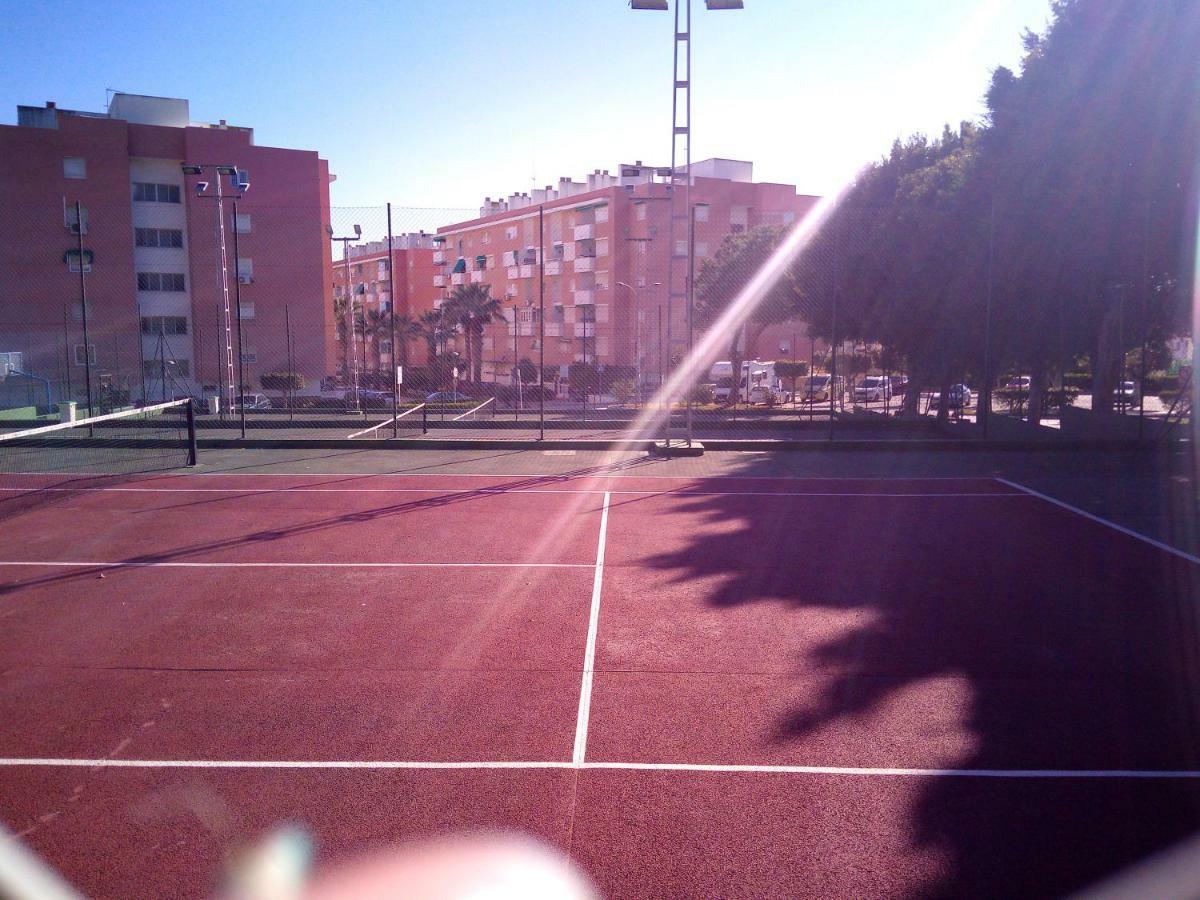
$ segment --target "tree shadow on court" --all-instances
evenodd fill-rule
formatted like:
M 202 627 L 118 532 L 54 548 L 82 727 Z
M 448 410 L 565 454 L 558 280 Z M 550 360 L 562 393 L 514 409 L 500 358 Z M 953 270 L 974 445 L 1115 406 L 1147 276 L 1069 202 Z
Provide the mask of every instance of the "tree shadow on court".
M 737 641 L 735 629 L 762 629 L 762 651 L 754 660 L 727 655 L 731 671 L 787 673 L 772 734 L 744 736 L 772 760 L 801 765 L 965 770 L 1194 771 L 1200 768 L 1200 647 L 1195 606 L 1199 567 L 1031 496 L 968 497 L 995 484 L 964 482 L 958 496 L 815 496 L 854 491 L 920 490 L 882 482 L 794 482 L 784 490 L 813 496 L 677 496 L 661 502 L 664 551 L 629 560 L 664 572 L 667 584 L 682 585 L 679 629 L 699 611 L 706 634 L 695 641 Z M 1200 830 L 1200 782 L 1181 778 L 943 776 L 891 779 L 880 789 L 916 790 L 906 829 L 916 853 L 946 860 L 940 876 L 911 891 L 914 896 L 1062 896 L 1130 866 Z M 769 474 L 765 462 L 750 462 L 739 475 Z M 712 610 L 729 611 L 728 626 L 714 626 Z M 757 762 L 761 759 L 703 759 L 707 762 Z M 830 791 L 847 789 L 831 779 Z

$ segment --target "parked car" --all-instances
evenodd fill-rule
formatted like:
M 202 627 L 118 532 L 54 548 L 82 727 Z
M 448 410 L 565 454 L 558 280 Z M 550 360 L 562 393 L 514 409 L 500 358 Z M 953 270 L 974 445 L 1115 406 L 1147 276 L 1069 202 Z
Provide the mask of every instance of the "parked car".
M 856 402 L 863 402 L 882 401 L 891 398 L 891 387 L 889 379 L 883 376 L 866 376 L 854 388 L 853 397 Z
M 1132 381 L 1121 381 L 1114 390 L 1114 396 L 1117 403 L 1125 405 L 1131 405 L 1138 402 L 1138 391 L 1136 383 Z
M 365 407 L 376 407 L 391 406 L 394 394 L 390 391 L 371 389 L 359 389 L 358 394 L 358 398 L 361 405 Z M 348 402 L 353 402 L 354 396 L 354 391 L 347 391 L 345 397 Z
M 894 375 L 889 377 L 891 391 L 893 396 L 899 396 L 906 394 L 908 383 L 908 378 L 900 375 Z
M 270 398 L 263 394 L 257 393 L 243 394 L 235 400 L 234 407 L 235 410 L 259 410 L 270 409 L 272 405 Z
M 1014 376 L 1006 380 L 1001 389 L 1022 391 L 1029 392 L 1031 385 L 1031 376 Z
M 948 401 L 951 409 L 961 410 L 971 405 L 973 398 L 972 392 L 966 385 L 959 383 L 950 386 L 948 393 Z M 936 407 L 940 402 L 940 392 L 934 392 L 931 396 L 931 405 Z
M 836 383 L 832 383 L 831 375 L 818 373 L 805 377 L 800 392 L 800 399 L 809 403 L 829 402 L 832 394 L 839 403 L 844 402 L 846 390 L 845 379 L 841 376 L 837 376 Z
M 791 402 L 792 396 L 790 392 L 764 382 L 752 386 L 749 391 L 748 402 L 752 404 L 761 404 L 772 405 Z

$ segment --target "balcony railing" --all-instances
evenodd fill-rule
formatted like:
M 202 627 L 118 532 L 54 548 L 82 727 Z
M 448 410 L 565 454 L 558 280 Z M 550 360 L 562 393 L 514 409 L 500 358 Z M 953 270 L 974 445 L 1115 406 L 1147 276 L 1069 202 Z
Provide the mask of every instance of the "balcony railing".
M 529 264 L 520 266 L 519 278 L 530 278 L 533 276 L 534 266 Z
M 592 322 L 575 323 L 575 335 L 577 338 L 582 337 L 596 337 L 596 324 Z
M 544 269 L 546 275 L 560 275 L 562 271 L 562 262 L 559 260 L 550 260 L 545 262 Z
M 595 224 L 584 224 L 574 226 L 574 238 L 576 241 L 593 239 L 595 238 Z
M 577 257 L 574 261 L 574 272 L 591 272 L 595 271 L 595 257 L 587 256 Z
M 465 283 L 466 277 L 466 273 L 453 273 L 451 276 L 451 285 L 461 285 Z
M 544 327 L 546 337 L 561 337 L 563 333 L 563 323 L 553 323 L 547 322 Z
M 507 278 L 514 281 L 520 277 L 520 266 L 509 266 L 506 271 Z
M 435 250 L 433 253 L 433 262 L 436 264 L 444 264 L 446 261 L 446 253 L 442 250 Z
M 590 305 L 594 304 L 594 291 L 590 289 L 578 289 L 574 291 L 574 299 L 575 305 Z
M 486 270 L 474 270 L 470 272 L 470 279 L 472 283 L 482 283 L 485 279 Z
M 446 283 L 446 276 L 441 274 L 433 275 L 433 283 L 434 287 L 440 288 L 445 287 Z

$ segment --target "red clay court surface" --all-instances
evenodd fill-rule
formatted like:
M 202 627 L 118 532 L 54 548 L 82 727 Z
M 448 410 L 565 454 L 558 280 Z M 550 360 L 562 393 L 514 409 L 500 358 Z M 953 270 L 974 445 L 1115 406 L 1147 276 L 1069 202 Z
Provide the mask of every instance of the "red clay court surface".
M 5 534 L 0 569 L 0 819 L 89 896 L 211 896 L 228 857 L 282 823 L 303 823 L 314 836 L 322 864 L 419 835 L 494 827 L 520 829 L 570 854 L 607 897 L 1057 895 L 1089 884 L 1184 838 L 1200 827 L 1195 561 L 996 479 L 678 479 L 584 473 L 574 476 L 186 475 L 76 484 L 48 476 L 4 476 L 0 504 Z

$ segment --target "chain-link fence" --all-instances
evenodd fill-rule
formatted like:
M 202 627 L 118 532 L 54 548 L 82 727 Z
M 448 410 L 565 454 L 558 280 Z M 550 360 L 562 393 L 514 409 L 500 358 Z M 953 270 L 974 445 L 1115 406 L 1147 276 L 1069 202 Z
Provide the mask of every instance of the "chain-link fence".
M 894 208 L 843 202 L 795 219 L 721 221 L 693 210 L 689 243 L 658 240 L 634 205 L 615 202 L 604 216 L 575 204 L 533 205 L 480 219 L 480 211 L 462 209 L 270 207 L 246 199 L 194 200 L 151 221 L 128 206 L 63 206 L 63 222 L 26 224 L 29 254 L 3 274 L 8 299 L 0 315 L 0 414 L 15 427 L 59 416 L 68 402 L 96 413 L 190 396 L 197 402 L 200 437 L 293 439 L 652 439 L 733 440 L 1158 438 L 1172 435 L 1190 416 L 1191 346 L 1187 297 L 1153 254 L 1177 211 L 1147 209 L 1142 253 L 1131 253 L 1121 277 L 1079 288 L 1069 266 L 1041 284 L 1033 276 L 1068 251 L 1029 240 L 1047 225 L 983 202 L 951 229 L 953 244 L 932 233 L 929 217 L 900 221 Z

